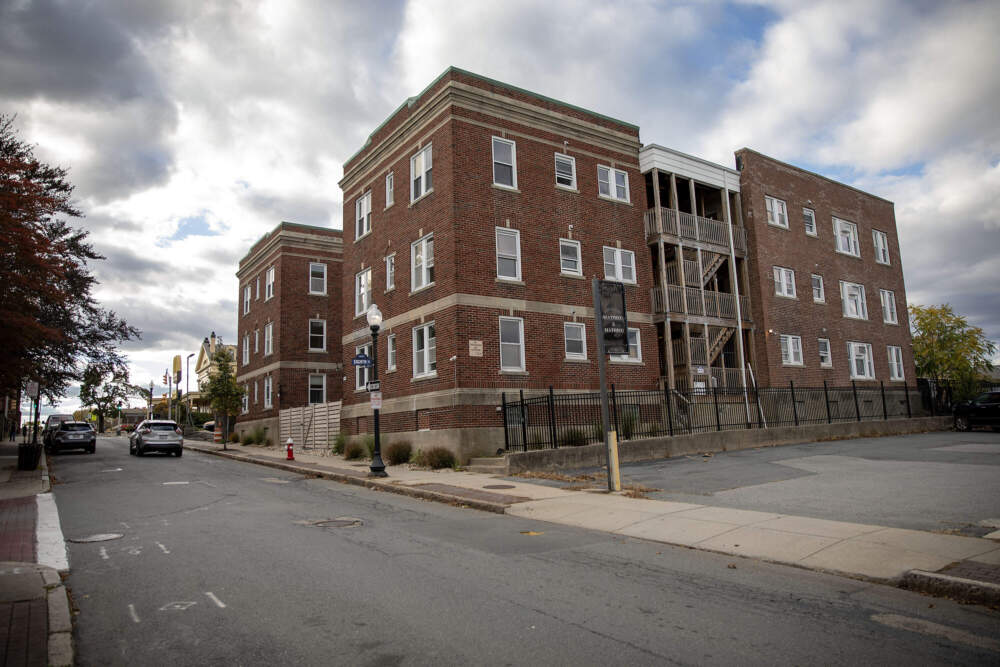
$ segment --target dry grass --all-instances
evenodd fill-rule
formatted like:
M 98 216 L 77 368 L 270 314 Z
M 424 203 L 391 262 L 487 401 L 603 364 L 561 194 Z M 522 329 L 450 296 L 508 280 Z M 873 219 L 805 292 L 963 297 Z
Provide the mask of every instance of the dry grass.
M 647 494 L 662 491 L 662 489 L 650 487 L 640 484 L 632 484 L 628 485 L 624 485 L 622 490 L 624 496 L 632 498 L 642 499 L 647 498 Z
M 528 471 L 526 472 L 517 473 L 512 476 L 530 479 L 544 479 L 556 481 L 560 481 L 570 483 L 580 483 L 598 480 L 595 475 L 588 474 L 573 476 L 553 472 L 539 471 Z

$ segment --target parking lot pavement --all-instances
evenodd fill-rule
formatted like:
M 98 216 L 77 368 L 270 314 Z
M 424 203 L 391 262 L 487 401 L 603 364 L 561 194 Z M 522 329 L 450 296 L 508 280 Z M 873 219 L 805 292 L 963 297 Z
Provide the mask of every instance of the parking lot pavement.
M 622 466 L 623 483 L 650 487 L 647 498 L 919 530 L 982 536 L 998 529 L 994 526 L 1000 519 L 1000 433 L 976 431 L 967 433 L 946 432 L 825 442 L 694 456 Z M 603 475 L 600 469 L 573 472 Z

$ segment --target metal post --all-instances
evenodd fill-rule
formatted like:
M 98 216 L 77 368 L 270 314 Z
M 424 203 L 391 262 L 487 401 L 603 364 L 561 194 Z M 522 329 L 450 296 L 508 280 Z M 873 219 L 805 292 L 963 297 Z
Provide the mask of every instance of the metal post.
M 509 452 L 509 436 L 508 429 L 507 406 L 505 396 L 505 392 L 502 392 L 502 416 L 504 428 L 504 450 Z
M 381 457 L 380 444 L 380 409 L 373 409 L 374 421 L 374 433 L 375 445 L 369 476 L 374 477 L 387 477 L 384 463 Z M 372 371 L 371 378 L 372 382 L 378 382 L 378 350 L 377 339 L 379 330 L 379 326 L 370 326 L 372 337 Z
M 852 380 L 853 399 L 855 404 L 856 410 L 857 421 L 860 423 L 861 419 L 858 398 L 856 385 L 856 381 Z
M 526 419 L 525 402 L 523 389 L 519 390 L 522 436 L 522 444 L 524 448 L 524 451 L 527 451 L 528 445 Z
M 668 387 L 665 387 L 665 395 L 667 408 L 668 424 L 668 431 L 671 438 L 674 434 L 673 430 L 672 417 L 672 389 Z
M 592 281 L 592 289 L 594 306 L 595 335 L 597 344 L 602 423 L 603 438 L 607 457 L 608 487 L 609 491 L 620 491 L 620 478 L 618 474 L 617 441 L 617 430 L 609 430 L 610 420 L 607 389 L 607 362 L 605 350 L 603 331 L 603 310 L 601 304 L 599 280 L 595 277 Z
M 718 396 L 717 387 L 713 386 L 713 399 L 714 403 L 716 420 L 717 424 L 717 431 L 721 431 L 721 423 L 719 409 L 718 400 Z
M 798 426 L 799 424 L 794 386 L 794 382 L 790 380 L 789 382 L 790 386 L 790 393 L 792 405 L 793 413 L 794 425 Z
M 824 379 L 823 384 L 824 394 L 828 421 L 828 425 L 832 423 L 832 419 L 831 414 L 829 398 L 828 394 L 827 381 Z
M 909 395 L 908 384 L 904 383 L 904 388 L 906 401 L 907 415 L 908 419 L 912 417 L 911 413 L 911 409 Z
M 611 404 L 613 416 L 614 429 L 617 434 L 621 435 L 621 430 L 619 424 L 619 418 L 617 405 L 615 384 L 612 382 L 611 389 Z
M 38 426 L 40 415 L 40 386 L 38 394 L 35 396 L 34 401 L 35 404 L 34 409 L 34 423 L 32 437 L 32 444 L 37 446 Z
M 553 449 L 558 447 L 556 434 L 556 430 L 554 406 L 554 395 L 553 388 L 550 384 L 548 398 L 549 425 L 551 445 Z
M 883 405 L 883 414 L 884 420 L 887 420 L 887 410 L 885 393 L 884 386 L 884 381 L 880 381 L 880 385 L 882 401 Z

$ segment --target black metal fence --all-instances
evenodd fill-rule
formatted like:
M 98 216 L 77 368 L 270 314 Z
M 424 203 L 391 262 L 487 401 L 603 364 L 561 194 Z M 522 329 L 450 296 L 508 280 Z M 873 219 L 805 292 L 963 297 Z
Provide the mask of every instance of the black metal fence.
M 676 390 L 616 391 L 613 384 L 609 393 L 610 417 L 620 440 L 726 430 L 913 417 L 951 413 L 936 398 L 936 392 L 925 387 L 870 385 L 799 387 L 790 382 L 787 387 L 719 388 L 680 392 Z M 508 400 L 508 394 L 502 394 L 502 412 L 506 449 L 512 452 L 575 446 L 603 442 L 600 393 L 555 393 L 551 386 L 546 394 L 526 398 L 521 390 L 515 400 Z

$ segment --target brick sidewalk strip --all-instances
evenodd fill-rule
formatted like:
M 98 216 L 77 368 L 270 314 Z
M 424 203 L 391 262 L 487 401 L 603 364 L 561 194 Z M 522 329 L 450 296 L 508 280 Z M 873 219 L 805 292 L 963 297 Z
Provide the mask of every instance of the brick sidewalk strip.
M 37 557 L 35 539 L 35 534 L 37 518 L 37 508 L 35 495 L 18 498 L 0 500 L 0 557 L 0 561 L 25 562 L 35 562 Z

